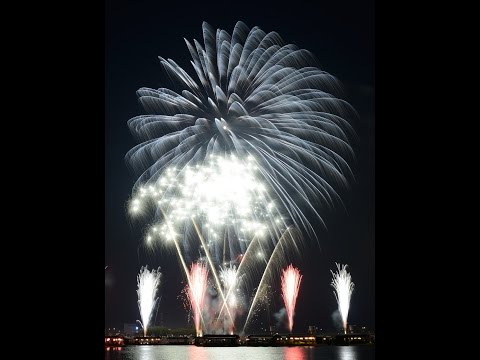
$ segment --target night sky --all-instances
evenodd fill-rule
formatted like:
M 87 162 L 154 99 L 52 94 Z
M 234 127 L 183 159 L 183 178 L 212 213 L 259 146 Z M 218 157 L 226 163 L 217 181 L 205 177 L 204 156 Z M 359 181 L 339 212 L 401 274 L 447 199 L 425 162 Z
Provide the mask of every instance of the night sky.
M 131 117 L 145 113 L 137 101 L 136 90 L 142 87 L 170 87 L 157 56 L 173 59 L 193 76 L 189 53 L 183 38 L 202 40 L 201 22 L 206 21 L 215 28 L 221 28 L 231 33 L 236 22 L 241 20 L 251 28 L 256 25 L 267 32 L 276 30 L 285 41 L 310 51 L 318 58 L 321 68 L 337 77 L 345 87 L 345 99 L 351 103 L 361 116 L 353 124 L 359 139 L 354 145 L 357 158 L 353 168 L 356 179 L 348 191 L 342 193 L 345 207 L 324 215 L 328 231 L 317 227 L 321 246 L 307 238 L 302 259 L 293 264 L 304 274 L 297 302 L 294 331 L 306 331 L 308 325 L 315 325 L 321 328 L 333 328 L 332 313 L 338 308 L 330 285 L 331 277 L 329 269 L 335 269 L 335 261 L 348 264 L 355 286 L 349 314 L 349 323 L 375 328 L 375 141 L 374 12 L 373 1 L 315 1 L 295 1 L 283 6 L 282 2 L 267 4 L 226 1 L 212 6 L 200 1 L 189 4 L 179 1 L 133 1 L 107 0 L 105 12 L 105 242 L 105 315 L 105 327 L 118 326 L 125 322 L 132 323 L 139 318 L 136 293 L 136 277 L 141 266 L 162 267 L 161 303 L 154 324 L 159 324 L 162 316 L 164 325 L 171 327 L 187 326 L 187 314 L 178 298 L 184 284 L 177 258 L 169 254 L 146 255 L 139 247 L 143 229 L 133 226 L 127 219 L 126 206 L 135 178 L 125 164 L 124 155 L 136 144 L 126 125 Z M 280 293 L 274 295 L 273 312 L 283 307 Z

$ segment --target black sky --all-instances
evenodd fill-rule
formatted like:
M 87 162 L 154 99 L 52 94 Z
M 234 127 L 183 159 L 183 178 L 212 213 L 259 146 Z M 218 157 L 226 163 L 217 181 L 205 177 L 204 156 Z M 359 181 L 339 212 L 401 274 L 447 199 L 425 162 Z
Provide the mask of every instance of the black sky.
M 186 325 L 188 316 L 177 298 L 183 285 L 181 273 L 175 257 L 160 253 L 155 256 L 148 256 L 138 249 L 142 229 L 131 227 L 126 216 L 125 205 L 135 179 L 125 165 L 124 154 L 136 144 L 127 127 L 128 118 L 144 113 L 137 101 L 135 91 L 142 86 L 155 88 L 169 86 L 157 56 L 173 59 L 192 75 L 188 51 L 182 38 L 201 40 L 201 24 L 206 21 L 215 28 L 221 28 L 230 33 L 238 20 L 245 22 L 249 27 L 258 26 L 265 31 L 277 31 L 287 43 L 293 43 L 312 52 L 319 60 L 322 69 L 336 76 L 345 86 L 345 97 L 356 109 L 361 117 L 353 124 L 360 140 L 355 145 L 357 160 L 354 168 L 356 181 L 344 195 L 345 210 L 339 209 L 325 217 L 329 231 L 320 231 L 321 250 L 315 243 L 306 246 L 303 261 L 295 264 L 304 275 L 297 303 L 295 328 L 302 332 L 311 323 L 323 328 L 333 328 L 331 315 L 337 306 L 330 286 L 331 274 L 335 261 L 349 264 L 356 288 L 352 298 L 349 322 L 374 327 L 375 319 L 375 177 L 374 2 L 365 0 L 353 1 L 297 1 L 286 3 L 237 2 L 227 1 L 217 4 L 153 1 L 131 1 L 107 0 L 105 12 L 105 257 L 106 272 L 105 301 L 105 326 L 117 326 L 124 322 L 133 322 L 139 317 L 136 299 L 136 276 L 141 265 L 161 266 L 163 275 L 159 314 L 163 312 L 163 322 L 168 326 Z M 275 312 L 281 308 L 281 297 L 277 295 Z M 158 314 L 155 323 L 161 321 Z

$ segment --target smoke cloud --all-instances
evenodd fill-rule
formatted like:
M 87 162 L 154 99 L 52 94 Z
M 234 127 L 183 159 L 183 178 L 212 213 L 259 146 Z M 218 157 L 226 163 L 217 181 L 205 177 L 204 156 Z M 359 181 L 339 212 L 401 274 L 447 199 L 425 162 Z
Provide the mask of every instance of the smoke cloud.
M 276 320 L 276 327 L 279 328 L 285 326 L 287 326 L 287 313 L 285 307 L 282 307 L 279 311 L 273 314 L 273 315 Z

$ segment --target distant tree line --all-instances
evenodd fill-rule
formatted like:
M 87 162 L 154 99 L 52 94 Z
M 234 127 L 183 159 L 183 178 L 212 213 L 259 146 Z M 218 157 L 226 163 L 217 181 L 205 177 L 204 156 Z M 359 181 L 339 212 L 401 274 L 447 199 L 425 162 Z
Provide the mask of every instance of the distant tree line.
M 162 326 L 152 326 L 147 329 L 147 336 L 164 336 L 171 335 L 175 336 L 184 335 L 195 335 L 195 329 L 194 327 L 190 328 L 169 328 Z

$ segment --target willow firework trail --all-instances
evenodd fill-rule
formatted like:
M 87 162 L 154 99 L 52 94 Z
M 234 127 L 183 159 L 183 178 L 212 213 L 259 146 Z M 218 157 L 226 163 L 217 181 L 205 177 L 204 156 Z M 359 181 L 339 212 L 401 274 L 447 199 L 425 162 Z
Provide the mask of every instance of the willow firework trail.
M 258 165 L 262 180 L 272 190 L 272 194 L 286 210 L 293 224 L 308 231 L 313 229 L 304 214 L 306 208 L 321 217 L 317 211 L 319 203 L 330 207 L 340 200 L 337 192 L 339 187 L 346 186 L 352 175 L 349 164 L 354 156 L 350 141 L 355 134 L 348 121 L 357 114 L 350 105 L 338 97 L 339 85 L 333 76 L 315 67 L 316 62 L 312 54 L 291 44 L 285 44 L 276 32 L 266 33 L 258 27 L 249 28 L 242 22 L 237 22 L 231 36 L 224 30 L 216 30 L 204 22 L 202 27 L 204 43 L 185 40 L 191 56 L 196 80 L 172 60 L 160 57 L 160 62 L 174 83 L 176 91 L 165 88 L 142 88 L 137 91 L 140 102 L 148 114 L 129 119 L 129 128 L 141 143 L 129 151 L 126 156 L 127 163 L 140 174 L 134 190 L 145 184 L 155 185 L 167 168 L 175 167 L 181 172 L 189 165 L 203 164 L 210 155 L 223 156 L 232 153 L 242 159 L 252 156 Z
M 157 290 L 160 283 L 160 276 L 161 278 L 160 267 L 156 270 L 149 271 L 147 267 L 142 267 L 137 277 L 137 285 L 138 305 L 141 317 L 141 324 L 144 332 L 144 336 L 146 336 L 148 327 L 151 317 L 153 311 L 158 300 L 156 297 Z
M 290 334 L 293 328 L 293 324 L 294 312 L 299 289 L 302 277 L 300 274 L 299 270 L 290 265 L 282 271 L 281 282 L 282 298 L 283 298 L 288 318 L 288 323 Z
M 334 294 L 337 300 L 338 306 L 339 311 L 342 319 L 343 329 L 346 335 L 347 321 L 351 296 L 354 288 L 354 284 L 351 280 L 351 275 L 346 271 L 347 265 L 341 265 L 336 263 L 337 269 L 338 270 L 335 274 L 332 270 L 333 279 L 331 284 L 334 289 Z

